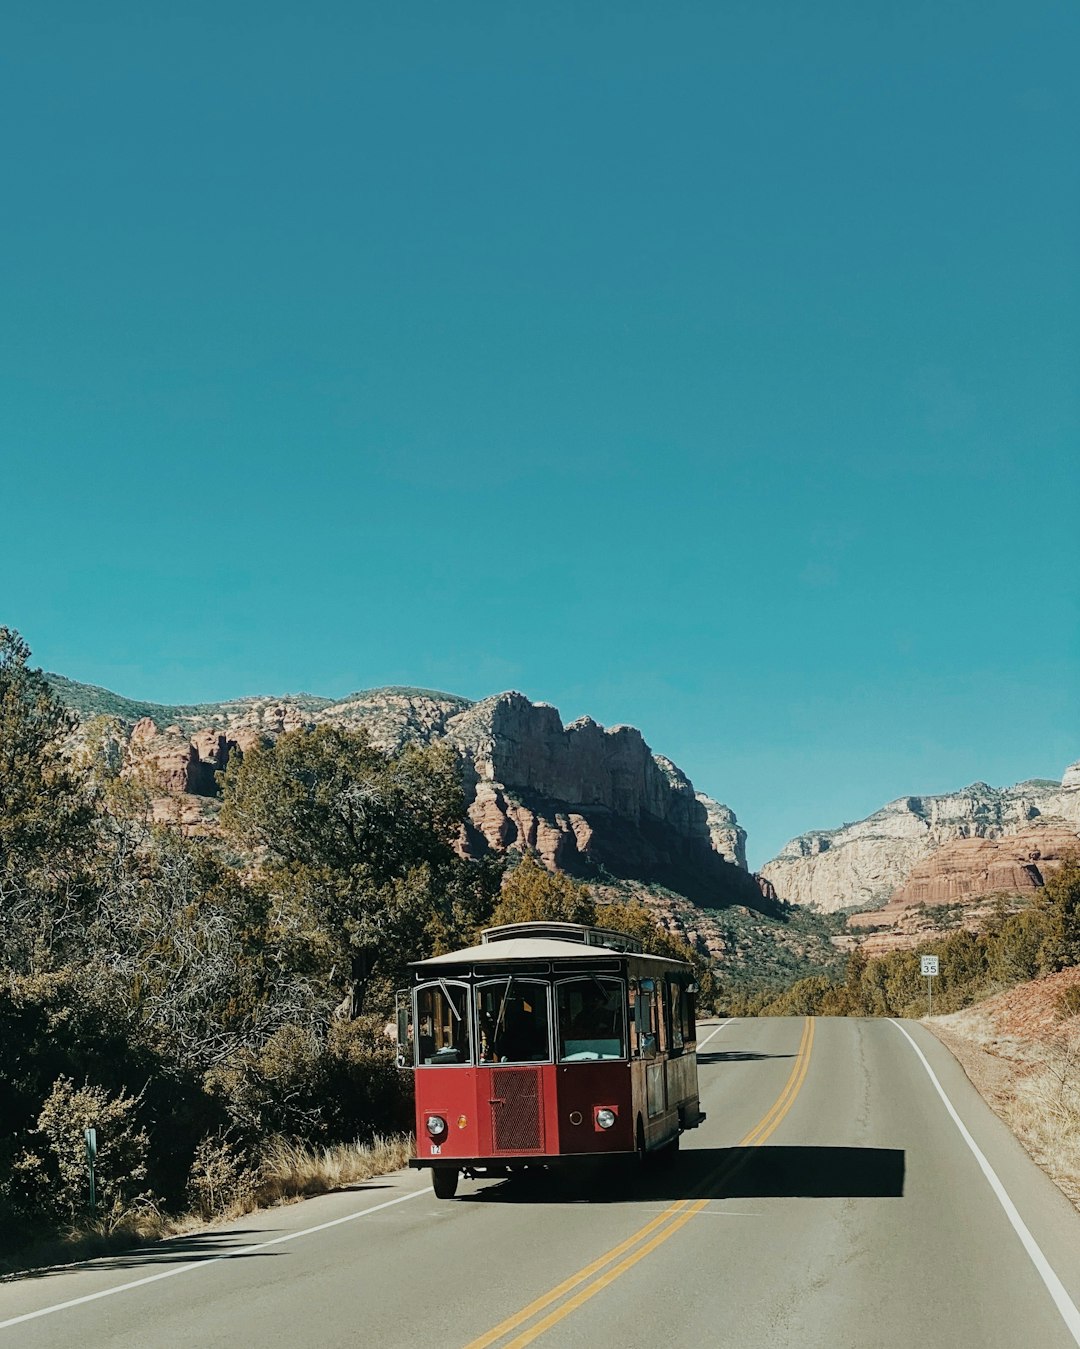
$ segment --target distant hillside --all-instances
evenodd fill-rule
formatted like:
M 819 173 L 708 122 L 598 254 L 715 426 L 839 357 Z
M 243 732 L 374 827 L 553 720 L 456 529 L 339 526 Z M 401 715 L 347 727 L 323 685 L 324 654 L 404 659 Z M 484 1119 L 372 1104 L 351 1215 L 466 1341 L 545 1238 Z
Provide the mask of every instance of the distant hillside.
M 332 717 L 358 705 L 373 707 L 385 698 L 420 700 L 449 705 L 462 712 L 472 705 L 471 701 L 456 695 L 426 689 L 397 686 L 358 691 L 337 700 L 304 693 L 270 696 L 266 695 L 188 705 L 164 705 L 130 699 L 100 687 L 77 682 L 53 673 L 46 673 L 46 679 L 64 704 L 78 713 L 83 720 L 103 715 L 134 723 L 145 718 L 152 720 L 159 730 L 175 725 L 186 731 L 194 731 L 213 725 L 231 726 L 245 724 L 264 707 L 287 706 L 320 720 L 326 715 Z
M 882 909 L 888 902 L 939 905 L 978 898 L 993 891 L 1043 884 L 1037 861 L 1059 857 L 1070 836 L 1080 838 L 1080 763 L 1067 768 L 1061 781 L 1034 779 L 1001 789 L 979 782 L 951 794 L 899 797 L 863 820 L 829 830 L 812 831 L 794 838 L 761 870 L 781 899 L 830 912 L 845 908 Z M 975 840 L 1000 841 L 1015 835 L 1024 855 L 1013 857 L 1007 848 L 979 847 Z M 1023 870 L 1027 879 L 1009 879 Z
M 225 719 L 262 700 L 251 698 L 223 702 L 188 705 L 165 705 L 131 699 L 101 687 L 77 682 L 58 674 L 47 672 L 45 677 L 60 700 L 84 720 L 98 716 L 116 717 L 133 723 L 148 717 L 161 729 L 174 724 L 186 728 L 196 729 L 217 720 Z M 299 693 L 284 700 L 305 710 L 314 712 L 332 704 L 332 700 Z

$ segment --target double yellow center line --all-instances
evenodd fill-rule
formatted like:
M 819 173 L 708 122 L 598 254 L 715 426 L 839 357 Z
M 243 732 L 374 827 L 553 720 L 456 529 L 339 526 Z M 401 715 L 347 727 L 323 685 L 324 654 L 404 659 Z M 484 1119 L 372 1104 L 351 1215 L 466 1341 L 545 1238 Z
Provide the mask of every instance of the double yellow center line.
M 624 1241 L 466 1346 L 466 1349 L 487 1349 L 558 1302 L 558 1306 L 505 1344 L 502 1349 L 518 1349 L 529 1344 L 618 1278 L 672 1236 L 712 1201 L 708 1196 L 692 1202 L 688 1199 L 679 1200 Z M 737 1148 L 759 1147 L 769 1138 L 789 1111 L 806 1077 L 814 1035 L 814 1017 L 806 1018 L 795 1064 L 781 1093 L 766 1115 L 738 1144 Z M 737 1156 L 720 1165 L 703 1180 L 698 1191 L 707 1191 L 731 1178 L 746 1160 Z

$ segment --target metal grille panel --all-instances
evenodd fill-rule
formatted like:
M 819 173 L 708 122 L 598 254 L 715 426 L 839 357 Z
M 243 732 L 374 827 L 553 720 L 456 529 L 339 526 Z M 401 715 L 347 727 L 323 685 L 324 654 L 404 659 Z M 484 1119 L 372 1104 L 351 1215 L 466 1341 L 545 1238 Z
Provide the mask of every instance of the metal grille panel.
M 491 1069 L 492 1091 L 491 1099 L 493 1148 L 495 1152 L 542 1152 L 544 1144 L 544 1133 L 540 1070 L 524 1068 L 504 1069 Z

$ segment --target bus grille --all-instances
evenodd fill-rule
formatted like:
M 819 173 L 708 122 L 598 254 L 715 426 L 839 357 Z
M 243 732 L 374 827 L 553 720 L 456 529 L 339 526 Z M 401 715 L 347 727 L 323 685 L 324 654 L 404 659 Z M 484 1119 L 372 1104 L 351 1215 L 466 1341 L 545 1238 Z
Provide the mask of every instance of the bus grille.
M 493 1148 L 495 1152 L 539 1152 L 543 1150 L 544 1138 L 542 1104 L 540 1088 L 540 1071 L 533 1069 L 496 1069 L 491 1070 L 492 1086 L 491 1108 Z

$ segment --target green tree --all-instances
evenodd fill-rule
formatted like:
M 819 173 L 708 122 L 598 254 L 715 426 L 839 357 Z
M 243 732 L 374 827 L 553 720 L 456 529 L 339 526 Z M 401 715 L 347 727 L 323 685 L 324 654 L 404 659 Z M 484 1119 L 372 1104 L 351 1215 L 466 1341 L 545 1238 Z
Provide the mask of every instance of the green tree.
M 54 965 L 76 940 L 88 894 L 86 867 L 95 805 L 84 780 L 71 768 L 63 749 L 77 722 L 58 702 L 40 670 L 29 666 L 30 649 L 15 630 L 0 626 L 0 955 L 8 967 L 25 971 Z
M 595 904 L 587 887 L 561 872 L 549 872 L 533 853 L 526 853 L 516 867 L 506 875 L 490 922 L 495 925 L 547 920 L 591 924 L 597 921 Z
M 361 1013 L 374 976 L 397 968 L 405 957 L 423 954 L 434 933 L 455 931 L 464 910 L 482 911 L 492 869 L 472 869 L 454 851 L 464 816 L 464 800 L 453 753 L 444 747 L 410 747 L 390 759 L 374 748 L 365 733 L 323 725 L 286 734 L 270 747 L 252 749 L 223 774 L 222 826 L 234 840 L 264 859 L 267 884 L 280 895 L 282 916 L 291 915 L 296 938 L 320 945 L 335 972 L 344 971 L 343 1013 L 351 1018 Z
M 1062 865 L 1047 878 L 1042 898 L 1042 906 L 1048 918 L 1048 931 L 1040 953 L 1041 968 L 1050 971 L 1056 971 L 1080 964 L 1080 855 L 1073 853 L 1063 859 Z
M 849 954 L 845 975 L 844 992 L 845 1011 L 847 1015 L 858 1016 L 866 1016 L 872 1014 L 872 998 L 865 982 L 868 960 L 861 946 L 856 946 Z
M 1041 952 L 1050 932 L 1050 913 L 1044 905 L 1033 905 L 1017 913 L 1006 916 L 987 932 L 984 938 L 988 978 L 995 983 L 1006 985 L 1035 978 L 1040 971 Z
M 825 975 L 812 975 L 798 981 L 765 1008 L 763 1014 L 781 1016 L 797 1016 L 818 1015 L 835 1004 L 835 986 Z M 833 1014 L 829 1011 L 824 1014 Z

